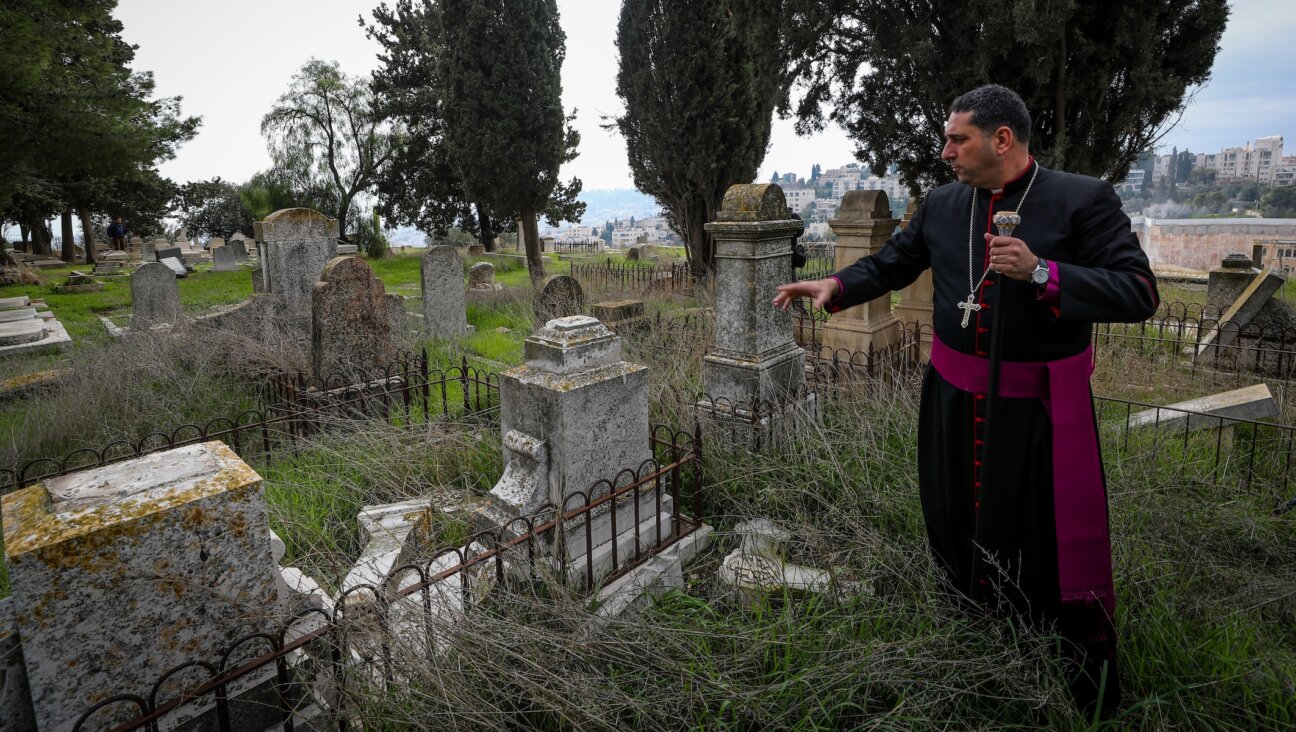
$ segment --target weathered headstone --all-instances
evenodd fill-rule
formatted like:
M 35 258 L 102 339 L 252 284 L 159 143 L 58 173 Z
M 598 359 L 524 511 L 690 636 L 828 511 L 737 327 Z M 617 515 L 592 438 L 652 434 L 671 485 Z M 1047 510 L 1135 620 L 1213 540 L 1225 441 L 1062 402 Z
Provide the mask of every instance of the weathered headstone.
M 423 303 L 424 326 L 430 337 L 447 338 L 460 336 L 467 332 L 466 307 L 463 261 L 455 248 L 447 246 L 428 247 L 422 258 L 421 273 L 421 284 Z
M 548 277 L 539 285 L 534 296 L 533 307 L 536 323 L 538 327 L 554 319 L 582 315 L 585 305 L 585 295 L 579 281 L 567 275 L 553 275 Z
M 244 239 L 233 239 L 227 246 L 233 254 L 236 263 L 243 263 L 249 261 L 249 256 Z
M 933 329 L 933 294 L 932 273 L 929 267 L 913 283 L 901 290 L 899 300 L 893 311 L 902 324 L 916 324 L 918 329 L 919 343 L 925 361 L 930 352 Z M 901 228 L 907 228 L 918 207 L 917 197 L 911 197 L 903 218 L 900 223 Z
M 1229 346 L 1236 340 L 1244 327 L 1252 322 L 1269 304 L 1274 295 L 1285 283 L 1286 277 L 1273 268 L 1267 268 L 1252 277 L 1251 281 L 1222 314 L 1218 323 L 1200 339 L 1197 352 L 1199 355 L 1216 353 L 1220 347 Z M 1250 261 L 1246 260 L 1245 264 L 1249 268 Z M 1227 324 L 1224 328 L 1219 325 Z
M 337 254 L 340 256 L 353 256 L 358 254 L 358 246 L 353 244 L 339 244 L 337 248 Z
M 367 587 L 382 588 L 392 575 L 393 569 L 410 561 L 420 542 L 427 543 L 429 536 L 433 507 L 431 499 L 415 499 L 399 503 L 363 507 L 356 517 L 366 541 L 366 546 L 359 559 L 342 582 L 341 589 L 348 607 L 367 604 L 377 600 L 377 595 Z
M 237 271 L 239 268 L 235 251 L 232 246 L 223 246 L 214 249 L 212 253 L 213 259 L 213 271 L 220 272 L 228 272 Z
M 614 300 L 591 304 L 591 314 L 606 326 L 620 334 L 624 334 L 628 331 L 646 327 L 651 323 L 644 313 L 644 302 L 637 300 Z
M 173 257 L 164 257 L 158 261 L 171 270 L 177 278 L 187 278 L 188 270 L 181 260 Z
M 219 248 L 226 246 L 226 242 L 224 238 L 220 237 L 214 237 L 209 240 L 208 249 L 213 251 Z
M 322 378 L 333 372 L 369 371 L 385 367 L 395 360 L 396 354 L 392 341 L 388 308 L 382 281 L 377 278 L 363 259 L 339 256 L 329 262 L 313 291 L 313 310 L 312 351 L 315 374 Z
M 790 312 L 771 306 L 778 285 L 785 281 L 791 269 L 789 239 L 801 230 L 802 223 L 790 217 L 781 188 L 772 184 L 733 185 L 726 194 L 717 221 L 705 226 L 716 242 L 716 337 L 714 347 L 704 358 L 704 401 L 698 405 L 705 410 L 719 401 L 730 405 L 779 404 L 801 391 L 804 384 L 805 352 L 793 340 Z
M 839 271 L 860 259 L 878 251 L 891 236 L 899 222 L 893 218 L 886 193 L 880 190 L 858 190 L 845 193 L 837 217 L 828 223 L 837 237 L 835 266 Z M 823 344 L 831 349 L 865 353 L 874 350 L 883 350 L 900 342 L 901 324 L 891 312 L 890 297 L 888 293 L 863 305 L 836 313 L 824 326 L 822 333 Z
M 181 305 L 176 273 L 165 264 L 156 262 L 142 264 L 131 276 L 132 313 L 131 326 L 132 330 L 146 330 L 154 325 L 174 323 L 179 319 L 181 312 Z
M 479 256 L 485 254 L 485 249 L 484 245 L 480 244 L 472 244 L 468 246 L 468 254 L 471 256 Z
M 288 315 L 308 315 L 311 310 L 312 289 L 329 261 L 337 256 L 337 221 L 311 209 L 293 208 L 273 212 L 264 221 L 254 223 L 256 238 L 262 244 L 264 255 L 261 260 L 266 286 L 274 301 Z
M 236 639 L 254 632 L 274 632 L 282 615 L 268 533 L 268 513 L 259 476 L 219 440 L 173 449 L 56 478 L 2 497 L 5 550 L 17 627 L 39 730 L 65 730 L 94 703 L 120 692 L 147 697 L 155 681 L 168 669 L 193 659 L 212 661 Z M 113 712 L 107 711 L 94 722 L 112 727 Z
M 651 456 L 649 444 L 647 367 L 622 360 L 621 339 L 592 317 L 576 316 L 552 320 L 524 343 L 525 364 L 500 374 L 501 424 L 507 469 L 491 493 L 500 506 L 500 518 L 533 514 L 547 502 L 571 510 L 606 493 L 589 494 L 597 481 L 614 478 L 624 469 L 638 470 Z M 662 538 L 670 534 L 670 497 L 645 488 L 636 503 L 630 495 L 616 501 L 618 554 L 625 559 L 633 549 L 635 518 L 639 518 L 641 543 L 655 541 L 657 521 L 664 515 Z M 565 531 L 567 556 L 575 566 L 584 567 L 586 531 L 594 551 L 595 573 L 603 574 L 611 567 L 611 510 L 600 512 L 590 528 L 577 521 Z
M 468 279 L 468 284 L 470 289 L 479 290 L 493 290 L 495 285 L 495 268 L 490 262 L 479 262 L 474 264 L 469 268 Z

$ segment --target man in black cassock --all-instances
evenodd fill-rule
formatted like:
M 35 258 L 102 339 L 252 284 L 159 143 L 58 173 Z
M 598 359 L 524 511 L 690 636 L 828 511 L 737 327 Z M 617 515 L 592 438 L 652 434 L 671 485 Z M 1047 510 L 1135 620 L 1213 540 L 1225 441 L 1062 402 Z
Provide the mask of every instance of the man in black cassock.
M 1111 561 L 1106 499 L 1089 383 L 1092 366 L 1091 330 L 1094 322 L 1138 322 L 1152 315 L 1159 303 L 1155 279 L 1111 184 L 1097 179 L 1045 169 L 1028 152 L 1030 117 L 1021 98 L 1004 87 L 989 84 L 962 95 L 951 104 L 942 154 L 959 180 L 930 191 L 908 225 L 877 251 L 826 279 L 781 285 L 773 304 L 786 308 L 794 298 L 807 297 L 832 312 L 861 304 L 910 284 L 929 266 L 932 270 L 934 339 L 931 364 L 924 377 L 919 424 L 919 485 L 930 546 L 955 587 L 980 605 L 1056 625 L 1069 644 L 1066 655 L 1076 664 L 1072 687 L 1081 706 L 1099 704 L 1106 715 L 1119 704 Z M 1016 212 L 1021 221 L 1008 237 L 995 235 L 995 216 L 1003 212 Z M 1000 363 L 996 397 L 989 396 L 991 363 Z

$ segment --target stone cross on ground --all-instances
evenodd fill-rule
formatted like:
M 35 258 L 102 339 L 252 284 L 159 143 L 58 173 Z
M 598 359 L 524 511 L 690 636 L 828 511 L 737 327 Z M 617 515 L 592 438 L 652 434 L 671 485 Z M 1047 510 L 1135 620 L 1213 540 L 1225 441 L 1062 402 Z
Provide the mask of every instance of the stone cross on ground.
M 468 331 L 466 316 L 466 299 L 463 261 L 456 248 L 448 246 L 434 246 L 427 249 L 422 258 L 421 275 L 421 284 L 423 303 L 424 326 L 428 335 L 438 338 L 448 338 L 462 336 Z
M 885 192 L 878 190 L 849 191 L 843 197 L 838 217 L 828 222 L 837 237 L 835 268 L 840 271 L 860 258 L 877 252 L 892 235 L 899 221 L 892 217 L 889 202 Z M 832 349 L 843 349 L 854 352 L 884 349 L 900 342 L 901 324 L 892 313 L 889 293 L 857 308 L 851 308 L 834 314 L 823 327 L 823 344 Z M 958 306 L 964 309 L 964 327 L 971 312 L 980 307 L 970 302 Z
M 132 315 L 130 324 L 131 330 L 142 331 L 160 324 L 173 324 L 178 321 L 181 313 L 181 304 L 176 274 L 167 265 L 160 262 L 151 262 L 140 265 L 131 276 Z
M 393 345 L 390 316 L 384 286 L 363 259 L 352 257 L 337 257 L 327 264 L 312 293 L 312 347 L 313 365 L 316 376 L 326 378 L 329 373 L 354 371 L 367 372 L 386 367 L 396 359 L 396 350 Z
M 790 217 L 781 188 L 772 184 L 733 185 L 726 194 L 717 221 L 705 226 L 716 242 L 716 339 L 712 350 L 704 357 L 704 396 L 711 400 L 723 400 L 729 404 L 780 403 L 801 391 L 804 384 L 805 352 L 793 340 L 790 312 L 772 306 L 777 286 L 785 282 L 791 270 L 789 239 L 800 231 L 802 223 Z
M 261 263 L 266 288 L 276 305 L 289 315 L 304 316 L 310 313 L 313 288 L 328 262 L 337 256 L 338 222 L 317 211 L 304 208 L 281 209 L 271 214 L 263 221 L 254 223 L 255 238 L 262 243 L 263 256 Z

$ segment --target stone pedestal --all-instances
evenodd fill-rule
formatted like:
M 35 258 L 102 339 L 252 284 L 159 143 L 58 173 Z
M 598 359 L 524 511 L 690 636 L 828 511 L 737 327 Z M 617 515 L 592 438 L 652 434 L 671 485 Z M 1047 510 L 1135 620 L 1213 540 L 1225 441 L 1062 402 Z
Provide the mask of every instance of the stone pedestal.
M 802 223 L 790 217 L 781 188 L 771 184 L 733 186 L 727 192 L 716 222 L 706 224 L 706 230 L 714 237 L 716 252 L 716 339 L 713 349 L 704 357 L 703 404 L 751 405 L 780 403 L 801 392 L 804 382 L 805 351 L 796 345 L 792 335 L 791 313 L 771 305 L 778 285 L 787 281 L 790 271 L 790 239 L 801 231 Z
M 52 479 L 5 496 L 0 501 L 14 613 L 38 729 L 65 730 L 94 703 L 120 692 L 147 697 L 154 682 L 164 671 L 189 660 L 213 661 L 236 639 L 252 632 L 273 632 L 282 618 L 268 531 L 268 515 L 260 477 L 220 441 L 163 451 L 129 461 Z M 106 709 L 95 724 L 121 720 Z
M 932 273 L 929 267 L 912 284 L 900 291 L 900 299 L 893 312 L 903 327 L 913 324 L 917 327 L 917 333 L 924 362 L 929 357 L 934 330 L 933 319 L 933 294 Z M 918 203 L 916 197 L 911 197 L 903 218 L 900 224 L 901 229 L 907 228 L 917 209 Z
M 837 237 L 835 268 L 840 271 L 860 258 L 876 253 L 893 234 L 900 221 L 891 217 L 890 206 L 885 192 L 878 190 L 846 192 L 839 210 L 839 217 L 828 222 Z M 823 345 L 829 349 L 862 352 L 884 350 L 900 343 L 901 323 L 891 311 L 889 293 L 858 307 L 833 314 L 823 329 Z M 930 318 L 930 277 L 928 283 L 928 314 Z

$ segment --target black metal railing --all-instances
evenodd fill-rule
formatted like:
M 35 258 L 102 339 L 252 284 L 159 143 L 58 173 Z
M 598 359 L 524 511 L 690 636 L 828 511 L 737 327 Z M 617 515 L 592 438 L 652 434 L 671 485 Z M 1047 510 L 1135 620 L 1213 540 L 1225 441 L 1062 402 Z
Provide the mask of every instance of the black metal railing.
M 368 584 L 348 588 L 330 609 L 311 609 L 296 614 L 272 633 L 256 632 L 236 639 L 212 660 L 196 658 L 162 672 L 146 696 L 142 689 L 114 694 L 83 711 L 72 730 L 109 728 L 117 732 L 157 728 L 165 720 L 202 714 L 221 732 L 231 731 L 232 688 L 263 676 L 273 687 L 274 723 L 291 732 L 304 706 L 316 703 L 301 687 L 327 688 L 329 709 L 321 711 L 339 730 L 348 728 L 347 687 L 353 677 L 393 684 L 398 674 L 392 647 L 399 643 L 401 652 L 436 655 L 437 624 L 445 621 L 471 623 L 470 607 L 484 595 L 476 584 L 491 582 L 488 592 L 503 591 L 520 574 L 533 581 L 546 576 L 541 556 L 556 559 L 562 581 L 575 581 L 587 592 L 608 584 L 702 528 L 702 434 L 698 427 L 691 434 L 656 425 L 649 440 L 655 458 L 567 497 L 563 506 L 546 505 L 533 515 L 517 517 L 498 527 L 471 535 L 461 546 L 446 546 L 427 553 L 428 559 L 394 568 L 382 586 Z M 604 511 L 611 522 L 610 562 L 596 567 L 591 522 Z M 635 507 L 631 551 L 619 554 L 616 504 L 629 503 Z M 649 536 L 642 536 L 639 508 L 644 492 L 653 492 L 658 513 Z M 565 533 L 584 529 L 585 549 L 582 560 L 567 562 Z M 169 680 L 194 669 L 204 675 L 166 699 L 159 694 Z M 315 674 L 328 674 L 328 684 L 308 677 L 300 653 L 313 657 Z M 666 494 L 672 498 L 668 522 L 660 509 Z M 260 654 L 239 652 L 247 646 L 264 646 Z M 692 518 L 680 511 L 686 500 L 692 507 Z M 370 653 L 351 653 L 358 645 Z
M 692 292 L 695 282 L 688 264 L 680 262 L 667 264 L 616 262 L 609 260 L 605 262 L 571 264 L 570 275 L 578 280 L 586 287 L 595 287 L 643 292 L 666 292 L 679 293 Z

